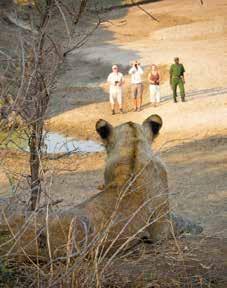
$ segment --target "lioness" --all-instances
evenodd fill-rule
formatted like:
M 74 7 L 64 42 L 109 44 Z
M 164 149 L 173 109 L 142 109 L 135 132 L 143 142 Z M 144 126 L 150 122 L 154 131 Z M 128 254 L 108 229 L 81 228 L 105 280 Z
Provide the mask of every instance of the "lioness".
M 100 136 L 105 146 L 107 153 L 107 157 L 105 171 L 105 189 L 93 197 L 71 209 L 52 215 L 47 218 L 41 216 L 37 219 L 36 224 L 30 225 L 25 230 L 18 243 L 31 255 L 36 255 L 38 246 L 42 254 L 47 254 L 47 249 L 52 251 L 52 255 L 64 254 L 67 250 L 69 255 L 80 251 L 92 243 L 102 242 L 105 248 L 110 250 L 128 246 L 136 239 L 140 239 L 144 237 L 154 241 L 168 237 L 169 231 L 169 209 L 167 175 L 166 170 L 160 159 L 155 156 L 150 146 L 152 142 L 157 136 L 162 125 L 162 119 L 157 115 L 151 115 L 141 125 L 131 122 L 125 123 L 114 128 L 111 124 L 104 120 L 99 120 L 96 124 L 96 130 Z M 20 221 L 17 221 L 16 230 L 21 229 Z

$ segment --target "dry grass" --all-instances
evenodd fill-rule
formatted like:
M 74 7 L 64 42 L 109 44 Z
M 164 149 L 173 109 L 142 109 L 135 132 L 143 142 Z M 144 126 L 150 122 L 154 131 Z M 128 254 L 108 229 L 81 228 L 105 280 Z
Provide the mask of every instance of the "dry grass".
M 105 268 L 109 259 L 106 258 L 100 261 L 102 253 L 101 239 L 92 247 L 79 256 L 71 258 L 70 264 L 67 264 L 66 258 L 60 259 L 47 259 L 44 261 L 38 257 L 32 261 L 22 262 L 17 262 L 11 258 L 5 259 L 11 275 L 11 283 L 8 287 L 68 287 L 81 288 L 104 287 L 115 287 L 123 288 L 125 287 L 140 288 L 144 287 L 157 288 L 161 287 L 166 288 L 188 287 L 199 288 L 224 288 L 226 283 L 225 273 L 226 269 L 226 262 L 224 265 L 225 242 L 216 238 L 202 238 L 197 237 L 196 239 L 177 239 L 155 245 L 142 243 L 130 250 L 118 254 L 116 258 Z M 13 286 L 16 282 L 18 286 Z
M 107 246 L 108 235 L 112 225 L 116 225 L 117 210 L 113 209 L 112 215 L 100 233 L 93 235 L 88 245 L 82 245 L 74 242 L 72 226 L 68 231 L 68 243 L 53 250 L 49 236 L 49 218 L 50 214 L 58 216 L 58 209 L 53 210 L 48 205 L 38 213 L 34 212 L 26 218 L 26 223 L 15 233 L 5 213 L 2 214 L 7 226 L 4 231 L 1 226 L 0 251 L 4 266 L 0 271 L 0 277 L 4 277 L 5 273 L 10 273 L 10 278 L 4 281 L 8 287 L 63 287 L 84 288 L 103 287 L 128 288 L 132 287 L 169 288 L 203 288 L 224 288 L 226 283 L 225 274 L 227 264 L 225 259 L 226 247 L 224 240 L 217 238 L 199 236 L 195 237 L 176 237 L 172 232 L 172 239 L 154 244 L 138 240 L 138 231 L 129 237 L 113 251 L 111 247 L 121 235 L 121 230 Z M 36 255 L 29 255 L 24 247 L 20 246 L 20 239 L 23 233 L 26 233 L 26 227 L 39 220 L 42 214 L 46 219 L 46 237 L 43 241 L 38 227 L 33 246 L 36 245 Z M 145 202 L 130 217 L 126 223 L 125 228 L 146 204 Z M 119 204 L 127 191 L 127 187 L 122 193 L 119 199 Z M 68 253 L 59 256 L 59 250 L 64 251 L 67 247 Z M 46 245 L 46 254 L 42 253 L 42 244 Z M 146 223 L 140 230 L 142 231 L 151 223 Z M 13 206 L 15 214 L 16 203 L 11 203 L 11 209 Z M 79 244 L 79 249 L 72 249 Z

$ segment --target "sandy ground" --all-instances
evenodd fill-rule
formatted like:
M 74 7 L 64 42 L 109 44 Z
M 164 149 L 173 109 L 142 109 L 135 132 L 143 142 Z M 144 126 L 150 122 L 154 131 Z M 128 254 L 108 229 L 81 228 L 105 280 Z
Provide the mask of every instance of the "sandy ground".
M 227 9 L 224 1 L 206 1 L 205 6 L 200 6 L 198 1 L 172 1 L 168 0 L 145 5 L 145 9 L 157 18 L 159 22 L 154 21 L 142 11 L 135 7 L 128 10 L 122 10 L 113 12 L 109 15 L 113 20 L 104 23 L 94 34 L 86 46 L 70 55 L 68 60 L 69 66 L 66 72 L 59 80 L 58 88 L 52 109 L 52 113 L 61 114 L 53 118 L 50 122 L 52 129 L 65 131 L 66 133 L 81 137 L 94 137 L 93 123 L 100 117 L 110 119 L 115 125 L 128 120 L 136 120 L 141 123 L 148 114 L 153 113 L 154 109 L 148 107 L 136 116 L 132 113 L 113 117 L 109 115 L 107 88 L 100 83 L 104 82 L 110 70 L 112 63 L 118 63 L 122 65 L 122 70 L 126 73 L 130 60 L 139 59 L 144 66 L 148 68 L 151 63 L 170 66 L 174 56 L 179 55 L 184 63 L 186 70 L 186 86 L 188 103 L 182 107 L 182 105 L 174 106 L 171 101 L 171 92 L 168 81 L 163 81 L 161 86 L 163 105 L 155 111 L 166 117 L 164 132 L 174 132 L 178 121 L 178 129 L 187 135 L 193 125 L 202 124 L 201 130 L 206 127 L 223 130 L 226 105 L 227 85 L 226 45 L 227 37 L 226 23 L 224 19 Z M 129 91 L 127 82 L 125 86 L 126 110 L 129 108 L 127 95 Z M 58 111 L 59 107 L 67 112 Z M 148 96 L 144 95 L 146 101 Z M 220 113 L 216 110 L 220 109 Z
M 104 16 L 109 20 L 103 23 L 96 31 L 85 46 L 68 56 L 66 65 L 60 73 L 57 88 L 53 96 L 49 113 L 48 128 L 77 138 L 98 139 L 94 128 L 97 120 L 102 117 L 115 125 L 128 121 L 141 122 L 152 113 L 158 113 L 163 119 L 164 124 L 159 137 L 153 146 L 154 151 L 160 154 L 166 164 L 168 171 L 172 206 L 179 212 L 201 222 L 204 226 L 206 235 L 211 235 L 227 236 L 226 223 L 227 181 L 227 75 L 227 31 L 225 19 L 227 11 L 226 0 L 207 0 L 202 7 L 198 1 L 186 0 L 167 0 L 144 5 L 143 8 L 157 18 L 160 22 L 155 22 L 146 14 L 136 7 L 114 11 Z M 97 153 L 92 155 L 75 156 L 48 163 L 48 183 L 52 184 L 49 192 L 53 199 L 64 199 L 62 205 L 66 206 L 83 201 L 99 191 L 98 187 L 103 184 L 103 173 L 105 157 L 105 153 Z M 161 85 L 162 103 L 158 108 L 148 106 L 148 94 L 145 90 L 143 110 L 139 113 L 131 112 L 129 80 L 126 76 L 125 95 L 125 114 L 110 115 L 107 89 L 105 80 L 110 70 L 112 63 L 119 63 L 123 72 L 127 72 L 129 62 L 134 59 L 139 59 L 147 71 L 150 64 L 155 63 L 159 65 L 164 76 Z M 171 92 L 166 74 L 174 56 L 180 57 L 186 68 L 186 79 L 187 103 L 172 103 Z

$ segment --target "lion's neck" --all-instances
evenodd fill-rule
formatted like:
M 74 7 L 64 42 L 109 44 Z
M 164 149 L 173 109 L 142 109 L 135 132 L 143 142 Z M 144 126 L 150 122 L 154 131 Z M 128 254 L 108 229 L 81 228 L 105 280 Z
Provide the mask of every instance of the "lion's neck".
M 127 189 L 132 183 L 133 182 L 134 187 L 143 173 L 143 170 L 146 169 L 146 166 L 149 161 L 146 158 L 146 161 L 141 161 L 143 160 L 138 161 L 137 158 L 132 159 L 131 157 L 121 157 L 119 161 L 115 162 L 107 163 L 105 173 L 105 183 L 106 187 L 109 186 L 113 186 L 117 189 L 115 190 Z

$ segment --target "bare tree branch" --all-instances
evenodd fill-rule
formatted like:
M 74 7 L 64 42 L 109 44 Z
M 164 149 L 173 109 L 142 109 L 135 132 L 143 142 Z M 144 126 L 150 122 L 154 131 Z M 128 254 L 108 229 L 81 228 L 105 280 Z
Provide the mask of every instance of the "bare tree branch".
M 136 6 L 146 14 L 152 19 L 157 22 L 159 22 L 159 20 L 150 13 L 140 5 L 136 3 L 132 0 L 132 3 Z
M 96 24 L 96 26 L 88 33 L 80 40 L 78 41 L 76 45 L 75 45 L 71 48 L 68 50 L 64 52 L 63 56 L 65 57 L 70 53 L 75 50 L 80 48 L 81 47 L 87 42 L 89 38 L 98 28 L 101 23 L 101 20 L 99 20 Z

